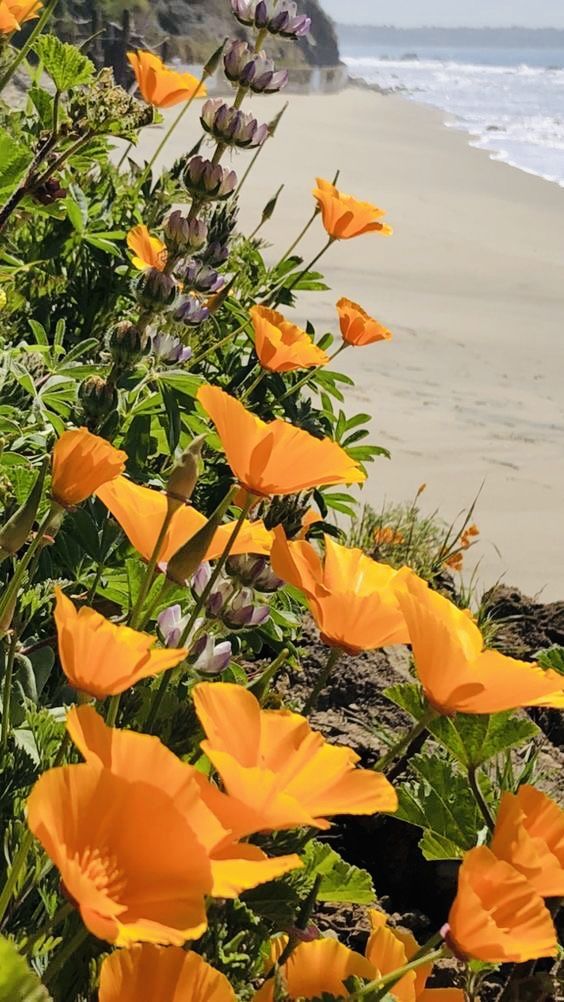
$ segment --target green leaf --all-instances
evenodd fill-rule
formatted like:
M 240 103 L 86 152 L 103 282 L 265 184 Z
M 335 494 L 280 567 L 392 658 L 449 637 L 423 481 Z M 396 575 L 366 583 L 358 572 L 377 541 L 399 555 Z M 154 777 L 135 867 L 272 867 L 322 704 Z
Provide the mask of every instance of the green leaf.
M 372 904 L 375 900 L 375 890 L 369 873 L 364 870 L 346 862 L 329 845 L 313 840 L 308 844 L 302 857 L 308 877 L 322 877 L 317 896 L 319 901 L 359 904 Z
M 93 63 L 73 45 L 61 41 L 53 35 L 39 35 L 34 47 L 38 56 L 43 63 L 45 72 L 51 77 L 57 90 L 62 93 L 70 89 L 86 83 L 91 79 L 94 69 Z
M 429 730 L 433 735 L 456 759 L 464 767 L 472 766 L 477 767 L 500 753 L 525 743 L 535 737 L 539 732 L 538 727 L 527 717 L 520 717 L 509 711 L 488 716 L 458 714 L 453 718 L 440 717 L 430 723 Z
M 15 140 L 11 134 L 4 128 L 0 128 L 0 196 L 11 194 L 21 180 L 32 160 L 32 153 L 30 147 L 24 145 Z
M 544 669 L 552 669 L 564 675 L 564 647 L 556 645 L 542 652 L 538 656 L 538 664 Z
M 417 778 L 401 785 L 398 790 L 399 808 L 395 817 L 423 829 L 424 833 L 420 846 L 426 859 L 448 859 L 459 858 L 476 844 L 476 833 L 482 829 L 483 822 L 465 777 L 455 770 L 451 762 L 437 755 L 427 755 L 419 754 L 411 759 L 410 765 Z
M 384 690 L 384 696 L 411 716 L 415 721 L 419 722 L 426 708 L 421 688 L 417 683 L 406 682 L 408 683 L 398 683 L 391 686 Z
M 3 937 L 0 937 L 0 1002 L 50 1002 L 51 998 L 46 990 L 41 984 L 37 976 L 28 966 L 25 960 L 18 952 L 13 944 Z

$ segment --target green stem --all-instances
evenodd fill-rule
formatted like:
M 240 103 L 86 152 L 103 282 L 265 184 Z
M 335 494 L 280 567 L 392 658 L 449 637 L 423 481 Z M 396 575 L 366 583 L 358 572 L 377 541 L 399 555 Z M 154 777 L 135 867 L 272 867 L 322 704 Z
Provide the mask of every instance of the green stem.
M 245 390 L 240 398 L 240 402 L 243 403 L 248 400 L 257 387 L 258 387 L 266 375 L 266 370 L 260 368 L 260 369 L 257 375 Z
M 286 391 L 282 396 L 278 398 L 278 403 L 281 403 L 293 395 L 311 380 L 316 373 L 319 367 L 315 367 L 307 372 L 306 375 Z M 328 359 L 326 366 L 343 351 L 348 346 L 343 342 L 332 355 Z
M 143 607 L 153 582 L 155 573 L 163 542 L 170 525 L 175 509 L 169 504 L 158 536 L 150 558 L 142 584 L 130 616 L 129 626 L 133 629 L 136 629 L 142 616 Z
M 11 637 L 6 659 L 3 691 L 2 704 L 2 714 L 0 748 L 0 762 L 4 762 L 10 730 L 11 714 L 11 696 L 14 662 L 19 636 L 19 632 L 14 630 Z
M 43 984 L 48 988 L 52 983 L 54 978 L 64 966 L 76 950 L 79 948 L 89 935 L 88 929 L 81 925 L 73 936 L 67 942 L 62 948 L 49 965 L 43 977 Z
M 34 555 L 40 546 L 53 518 L 59 513 L 60 507 L 57 502 L 53 502 L 40 524 L 38 528 L 35 536 L 24 555 L 19 562 L 17 566 L 13 577 L 5 591 L 0 604 L 0 623 L 2 623 L 6 610 L 10 608 L 17 595 L 25 573 Z
M 337 648 L 332 648 L 329 653 L 325 666 L 320 672 L 310 694 L 305 703 L 302 711 L 302 715 L 307 716 L 315 709 L 320 695 L 327 685 L 330 675 L 342 652 Z
M 34 835 L 28 829 L 24 835 L 14 858 L 4 887 L 0 895 L 0 926 L 11 900 L 22 870 L 25 865 L 29 851 L 33 842 Z
M 483 796 L 479 783 L 476 766 L 472 765 L 468 767 L 468 776 L 469 784 L 478 807 L 487 826 L 490 832 L 493 832 L 495 825 L 495 821 Z
M 280 668 L 286 660 L 289 654 L 289 649 L 285 646 L 272 663 L 263 671 L 261 675 L 250 684 L 248 688 L 261 702 L 266 696 L 269 690 L 270 684 Z
M 190 362 L 190 371 L 211 355 L 245 330 L 246 330 L 249 325 L 249 321 L 247 321 L 235 330 L 231 332 L 219 341 L 212 345 Z
M 108 727 L 113 727 L 115 726 L 119 710 L 121 699 L 121 694 L 118 694 L 111 696 L 108 702 L 108 707 L 106 715 L 106 723 Z
M 322 875 L 318 874 L 315 878 L 314 883 L 307 897 L 303 903 L 295 923 L 295 929 L 303 931 L 307 928 L 313 912 L 322 880 Z M 276 962 L 267 973 L 264 980 L 266 981 L 273 977 L 277 968 L 281 968 L 285 964 L 300 942 L 300 938 L 290 933 L 287 944 Z
M 38 177 L 28 189 L 28 191 L 32 191 L 46 183 L 53 175 L 57 173 L 64 164 L 92 140 L 95 134 L 93 130 L 89 130 L 88 133 L 80 137 L 65 150 L 58 157 L 47 169 L 43 174 Z
M 372 996 L 371 1002 L 378 1002 L 386 997 L 390 988 L 392 988 L 408 974 L 427 964 L 431 964 L 447 955 L 448 949 L 443 945 L 432 951 L 426 949 L 408 963 L 384 976 L 369 982 L 356 992 L 348 996 L 347 1000 L 356 1000 Z
M 42 31 L 58 4 L 58 0 L 50 0 L 37 21 L 31 33 L 4 74 L 0 79 L 0 93 L 1 93 L 28 53 L 34 44 L 36 39 Z
M 124 151 L 121 157 L 116 166 L 116 170 L 119 171 L 128 155 L 133 146 L 133 141 L 130 141 L 125 147 Z
M 64 921 L 73 911 L 73 907 L 71 903 L 67 901 L 62 904 L 57 910 L 52 918 L 50 919 L 29 938 L 25 945 L 23 951 L 26 956 L 30 956 L 35 946 L 42 938 L 53 934 L 54 929 Z
M 287 292 L 291 292 L 299 282 L 318 262 L 325 253 L 332 245 L 336 239 L 330 236 L 327 242 L 313 259 L 300 271 L 295 275 L 293 280 L 288 287 L 285 284 L 285 278 L 272 290 L 267 299 L 262 305 L 269 305 L 272 301 L 274 308 L 278 305 L 282 288 Z
M 306 234 L 321 211 L 317 206 L 312 215 L 303 228 L 279 261 L 277 267 L 279 267 L 283 262 L 287 260 Z
M 148 175 L 150 174 L 155 163 L 173 133 L 176 129 L 196 98 L 198 96 L 207 76 L 205 72 L 201 76 L 197 87 L 192 95 L 182 108 L 172 123 L 150 159 L 146 165 L 141 175 L 136 187 L 136 191 L 140 190 Z
M 373 768 L 378 771 L 385 771 L 400 755 L 402 763 L 408 757 L 410 748 L 423 732 L 427 729 L 428 725 L 435 715 L 435 712 L 430 706 L 420 719 L 391 747 L 385 755 L 380 758 Z

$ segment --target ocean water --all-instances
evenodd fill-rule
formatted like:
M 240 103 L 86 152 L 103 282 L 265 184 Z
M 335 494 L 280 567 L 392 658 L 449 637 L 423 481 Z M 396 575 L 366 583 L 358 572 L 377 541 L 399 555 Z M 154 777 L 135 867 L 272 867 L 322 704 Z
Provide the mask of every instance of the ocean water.
M 420 46 L 410 52 L 390 45 L 380 49 L 373 46 L 345 46 L 343 57 L 351 75 L 441 109 L 447 113 L 446 124 L 468 131 L 472 145 L 488 150 L 492 157 L 564 186 L 564 49 L 533 49 L 487 48 L 479 49 Z

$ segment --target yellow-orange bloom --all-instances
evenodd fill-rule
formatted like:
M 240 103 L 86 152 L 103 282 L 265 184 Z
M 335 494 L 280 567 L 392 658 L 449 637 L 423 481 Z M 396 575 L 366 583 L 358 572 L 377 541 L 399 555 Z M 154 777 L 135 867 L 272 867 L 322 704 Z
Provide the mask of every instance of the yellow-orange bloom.
M 385 236 L 393 234 L 392 228 L 380 221 L 386 212 L 370 203 L 361 201 L 352 196 L 342 192 L 329 182 L 323 179 L 317 178 L 317 187 L 312 191 L 321 211 L 323 224 L 329 236 L 335 240 L 348 239 L 370 232 L 378 232 Z
M 148 561 L 151 557 L 166 515 L 168 503 L 165 493 L 135 484 L 124 477 L 120 477 L 96 491 L 96 495 L 100 498 L 121 526 L 134 548 Z M 172 557 L 206 522 L 206 517 L 190 506 L 182 506 L 174 512 L 158 558 L 165 565 Z M 233 555 L 249 553 L 268 555 L 272 545 L 272 534 L 266 530 L 262 521 L 245 521 L 231 551 Z M 234 522 L 229 522 L 217 528 L 204 559 L 212 560 L 221 555 L 234 528 Z
M 226 977 L 213 968 L 194 952 L 186 952 L 179 947 L 161 947 L 150 944 L 139 944 L 127 950 L 115 951 L 104 959 L 100 975 L 99 1002 L 195 1002 L 236 1002 L 235 994 Z
M 316 486 L 359 483 L 365 481 L 365 474 L 340 446 L 328 439 L 319 440 L 305 431 L 279 419 L 266 423 L 246 409 L 242 403 L 217 387 L 206 385 L 199 388 L 197 399 L 215 424 L 230 466 L 239 483 L 253 495 L 264 496 L 293 494 Z
M 276 575 L 304 592 L 312 615 L 320 631 L 323 642 L 353 653 L 410 641 L 403 615 L 398 602 L 398 592 L 401 588 L 404 574 L 387 565 L 374 561 L 360 550 L 345 547 L 337 543 L 329 536 L 325 536 L 325 560 L 321 559 L 317 550 L 312 544 L 304 540 L 288 541 L 281 525 L 274 529 L 275 539 L 271 555 L 272 566 Z
M 520 963 L 543 957 L 553 957 L 557 951 L 557 940 L 555 928 L 549 912 L 542 899 L 524 876 L 508 863 L 497 858 L 490 849 L 482 845 L 466 854 L 459 871 L 457 894 L 449 915 L 449 930 L 447 941 L 459 956 L 494 963 Z
M 325 365 L 329 360 L 327 354 L 315 344 L 306 332 L 290 322 L 280 313 L 262 306 L 254 306 L 250 312 L 255 338 L 255 350 L 263 368 L 273 372 L 286 372 L 304 368 L 311 368 Z
M 59 653 L 63 671 L 73 687 L 100 699 L 123 692 L 144 678 L 154 676 L 179 664 L 189 653 L 184 649 L 151 649 L 156 642 L 155 638 L 122 625 L 114 624 L 91 608 L 83 607 L 78 610 L 60 589 L 56 587 L 55 623 L 57 628 Z
M 64 432 L 54 446 L 52 456 L 52 495 L 57 502 L 65 507 L 78 504 L 88 497 L 102 485 L 112 480 L 123 472 L 127 458 L 126 453 L 116 449 L 104 439 L 92 434 L 85 427 L 80 429 Z
M 306 999 L 319 998 L 326 994 L 341 999 L 347 995 L 345 981 L 352 977 L 372 980 L 378 977 L 378 973 L 370 962 L 363 956 L 351 950 L 332 938 L 323 938 L 299 944 L 282 966 L 281 971 L 289 999 Z M 273 965 L 280 957 L 288 941 L 286 936 L 279 936 L 271 941 L 270 954 L 265 963 L 265 972 L 269 971 Z M 254 996 L 254 1002 L 274 1002 L 274 980 L 271 976 Z
M 207 737 L 200 746 L 217 770 L 232 801 L 239 802 L 250 817 L 255 831 L 284 829 L 299 826 L 311 826 L 323 829 L 331 827 L 325 816 L 343 814 L 372 814 L 378 811 L 396 811 L 398 798 L 393 788 L 383 775 L 354 767 L 360 759 L 350 748 L 327 745 L 321 734 L 313 731 L 304 717 L 286 710 L 267 711 L 262 709 L 253 694 L 239 686 L 225 683 L 200 683 L 193 689 L 196 711 Z
M 168 254 L 165 244 L 158 237 L 152 236 L 144 224 L 140 224 L 130 229 L 127 235 L 127 245 L 133 253 L 132 263 L 137 269 L 142 271 L 149 268 L 153 268 L 163 272 L 167 262 Z
M 0 5 L 0 34 L 8 35 L 20 29 L 25 22 L 38 17 L 43 5 L 39 0 L 24 0 L 24 2 L 18 2 L 18 0 L 1 0 Z
M 398 600 L 407 624 L 418 676 L 428 700 L 442 714 L 460 713 L 487 714 L 527 706 L 564 707 L 564 678 L 552 669 L 544 671 L 536 665 L 512 659 L 492 650 L 485 650 L 481 632 L 468 614 L 430 588 L 413 573 L 403 579 L 404 587 L 398 591 Z
M 392 334 L 389 330 L 367 314 L 361 306 L 346 298 L 341 298 L 337 304 L 341 334 L 345 343 L 351 346 L 362 346 L 384 340 L 392 340 Z
M 159 108 L 165 108 L 189 100 L 194 97 L 204 98 L 207 93 L 206 86 L 190 73 L 182 73 L 172 70 L 165 66 L 161 59 L 152 53 L 145 51 L 127 52 L 127 57 L 135 75 L 140 92 L 147 103 Z
M 522 785 L 516 794 L 505 793 L 500 802 L 491 849 L 497 857 L 509 863 L 522 874 L 542 897 L 564 897 L 564 812 L 560 806 L 540 791 L 529 785 Z
M 374 910 L 370 912 L 371 932 L 365 951 L 366 957 L 377 971 L 376 977 L 383 977 L 394 972 L 408 963 L 419 950 L 419 945 L 410 930 L 399 928 L 390 928 L 387 924 L 387 916 L 381 912 Z M 394 998 L 399 1002 L 464 1002 L 465 994 L 463 990 L 455 988 L 437 989 L 426 988 L 426 983 L 432 971 L 432 962 L 406 974 L 391 990 Z

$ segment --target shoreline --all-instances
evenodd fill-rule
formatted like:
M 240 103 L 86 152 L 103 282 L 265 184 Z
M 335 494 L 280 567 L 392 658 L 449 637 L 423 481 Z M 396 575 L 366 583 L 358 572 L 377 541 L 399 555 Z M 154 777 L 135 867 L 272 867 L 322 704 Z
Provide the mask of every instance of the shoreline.
M 241 194 L 240 229 L 248 233 L 256 226 L 264 206 L 282 182 L 286 183 L 273 218 L 261 232 L 261 237 L 276 244 L 264 251 L 268 263 L 274 263 L 291 243 L 311 213 L 315 176 L 331 177 L 339 167 L 341 188 L 384 207 L 396 232 L 390 240 L 370 235 L 333 246 L 320 263 L 330 290 L 298 301 L 292 319 L 303 326 L 310 319 L 318 333 L 338 331 L 335 303 L 342 295 L 356 301 L 394 332 L 394 341 L 342 353 L 336 366 L 358 382 L 347 394 L 346 411 L 372 414 L 371 440 L 390 448 L 393 460 L 372 463 L 363 499 L 379 510 L 384 500 L 409 502 L 422 482 L 429 484 L 422 500 L 425 513 L 437 508 L 448 522 L 471 503 L 484 481 L 475 519 L 481 530 L 481 543 L 471 553 L 484 588 L 500 579 L 546 599 L 563 597 L 560 569 L 564 561 L 564 476 L 559 441 L 564 435 L 564 401 L 561 390 L 564 350 L 562 335 L 564 243 L 560 224 L 564 203 L 562 188 L 516 169 L 505 170 L 483 150 L 471 147 L 462 131 L 445 128 L 440 111 L 397 96 L 381 97 L 371 91 L 351 88 L 332 96 L 289 96 L 290 106 L 280 126 L 275 145 L 265 148 Z M 199 132 L 196 114 L 165 150 L 167 165 L 188 149 Z M 271 119 L 286 99 L 253 99 L 248 106 L 263 120 Z M 322 246 L 322 229 L 313 225 L 299 251 L 309 261 Z M 163 133 L 150 129 L 141 147 L 141 157 L 150 155 Z M 246 156 L 232 161 L 244 171 Z

